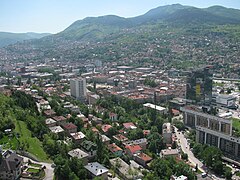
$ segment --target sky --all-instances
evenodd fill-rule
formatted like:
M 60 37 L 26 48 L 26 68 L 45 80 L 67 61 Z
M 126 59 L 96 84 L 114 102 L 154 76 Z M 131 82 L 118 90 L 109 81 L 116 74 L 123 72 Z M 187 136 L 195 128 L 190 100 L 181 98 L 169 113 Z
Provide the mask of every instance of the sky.
M 240 9 L 240 0 L 0 0 L 0 31 L 7 32 L 14 32 L 18 33 L 23 32 L 40 32 L 57 33 L 62 31 L 74 22 L 74 21 L 82 19 L 86 17 L 93 17 L 105 15 L 117 15 L 123 17 L 132 17 L 144 14 L 151 9 L 161 6 L 170 4 L 174 4 L 179 3 L 183 5 L 189 5 L 202 8 L 208 7 L 214 5 L 221 5 L 226 7 Z

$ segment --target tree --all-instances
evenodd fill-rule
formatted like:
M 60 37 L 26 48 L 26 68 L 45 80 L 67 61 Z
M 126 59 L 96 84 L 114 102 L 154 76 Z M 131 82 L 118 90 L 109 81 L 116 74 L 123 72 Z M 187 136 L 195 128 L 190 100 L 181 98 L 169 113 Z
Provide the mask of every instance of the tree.
M 201 156 L 205 164 L 215 172 L 218 174 L 222 174 L 223 170 L 223 166 L 221 156 L 222 158 L 222 152 L 217 148 L 213 146 L 208 146 L 210 147 L 207 147 L 202 151 Z
M 109 165 L 109 152 L 105 145 L 101 140 L 99 134 L 96 139 L 97 151 L 97 161 L 107 166 Z
M 159 179 L 170 179 L 170 178 L 173 173 L 172 169 L 171 169 L 168 161 L 164 159 L 156 158 L 158 159 L 153 160 L 150 166 L 152 170 L 156 173 L 157 177 L 159 177 Z
M 184 153 L 183 152 L 181 156 L 182 158 L 182 159 L 187 161 L 188 159 L 188 154 Z
M 232 175 L 231 168 L 227 167 L 225 167 L 224 170 L 225 173 L 224 174 L 227 180 L 231 180 L 232 179 Z
M 82 179 L 87 179 L 87 172 L 85 168 L 84 167 L 82 160 L 78 159 L 75 157 L 73 158 L 71 158 L 69 162 L 69 165 L 72 172 L 74 172 L 75 175 L 78 175 L 76 176 Z
M 57 155 L 57 156 L 54 160 L 54 162 L 56 166 L 54 170 L 55 174 L 58 179 L 64 179 L 68 180 L 69 178 L 70 170 L 69 165 L 67 160 L 62 157 L 60 156 L 62 155 Z

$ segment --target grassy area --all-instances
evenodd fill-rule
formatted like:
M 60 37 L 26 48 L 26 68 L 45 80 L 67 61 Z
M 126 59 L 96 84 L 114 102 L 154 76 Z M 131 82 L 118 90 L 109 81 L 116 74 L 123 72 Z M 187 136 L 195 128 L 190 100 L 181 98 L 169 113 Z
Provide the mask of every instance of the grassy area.
M 29 168 L 28 167 L 27 172 L 36 174 L 39 173 L 40 170 L 38 169 L 33 168 Z
M 42 145 L 42 143 L 36 137 L 32 137 L 31 131 L 27 129 L 27 126 L 25 122 L 21 121 L 15 121 L 15 127 L 16 125 L 15 132 L 20 134 L 19 141 L 26 144 L 26 147 L 25 147 L 27 151 L 35 156 L 40 160 L 43 161 L 47 161 L 48 159 L 47 155 L 44 151 Z
M 236 118 L 232 118 L 233 126 L 235 128 L 239 130 L 240 132 L 240 119 Z
M 34 167 L 41 168 L 42 165 L 41 164 L 31 163 L 29 165 Z
M 19 143 L 16 137 L 13 135 L 12 136 L 4 135 L 5 136 L 1 139 L 0 140 L 0 144 L 4 146 L 2 147 L 5 149 L 11 149 L 16 150 L 19 144 Z

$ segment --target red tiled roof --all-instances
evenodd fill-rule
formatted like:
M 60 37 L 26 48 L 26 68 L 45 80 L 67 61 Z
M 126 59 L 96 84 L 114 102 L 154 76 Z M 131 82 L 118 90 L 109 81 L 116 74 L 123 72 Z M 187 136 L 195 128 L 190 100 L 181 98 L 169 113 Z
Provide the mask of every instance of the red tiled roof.
M 151 157 L 144 153 L 140 153 L 138 156 L 144 161 L 147 162 L 151 161 L 153 159 Z
M 118 134 L 113 137 L 119 141 L 127 141 L 128 139 L 128 138 L 121 134 Z
M 120 148 L 120 147 L 113 143 L 114 144 L 109 144 L 108 147 L 109 150 L 114 153 L 114 152 L 121 151 L 123 150 Z
M 55 111 L 51 110 L 46 110 L 45 109 L 44 114 L 49 116 L 50 115 L 55 115 L 57 113 Z
M 107 124 L 103 125 L 102 124 L 102 128 L 103 132 L 107 132 L 111 127 L 112 129 L 112 126 Z
M 172 109 L 173 116 L 174 115 L 178 115 L 180 112 L 178 110 L 174 109 Z
M 137 153 L 135 152 L 140 151 L 143 149 L 138 145 L 129 145 L 125 146 L 125 148 L 130 150 L 132 154 Z
M 126 129 L 130 129 L 132 127 L 136 127 L 134 123 L 130 122 L 126 123 L 123 123 L 123 125 Z
M 68 129 L 68 130 L 77 128 L 78 127 L 74 124 L 72 123 L 68 123 L 63 126 L 65 128 L 63 129 Z
M 65 117 L 61 116 L 54 116 L 53 119 L 57 121 L 65 121 L 67 119 Z

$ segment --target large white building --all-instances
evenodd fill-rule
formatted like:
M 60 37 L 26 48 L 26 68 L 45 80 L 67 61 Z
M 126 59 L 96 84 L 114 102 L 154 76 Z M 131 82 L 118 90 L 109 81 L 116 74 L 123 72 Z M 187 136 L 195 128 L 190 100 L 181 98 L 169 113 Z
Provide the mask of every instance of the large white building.
M 84 78 L 77 78 L 75 79 L 71 79 L 70 82 L 71 96 L 72 96 L 78 99 L 85 99 L 87 94 L 86 93 L 86 79 Z

